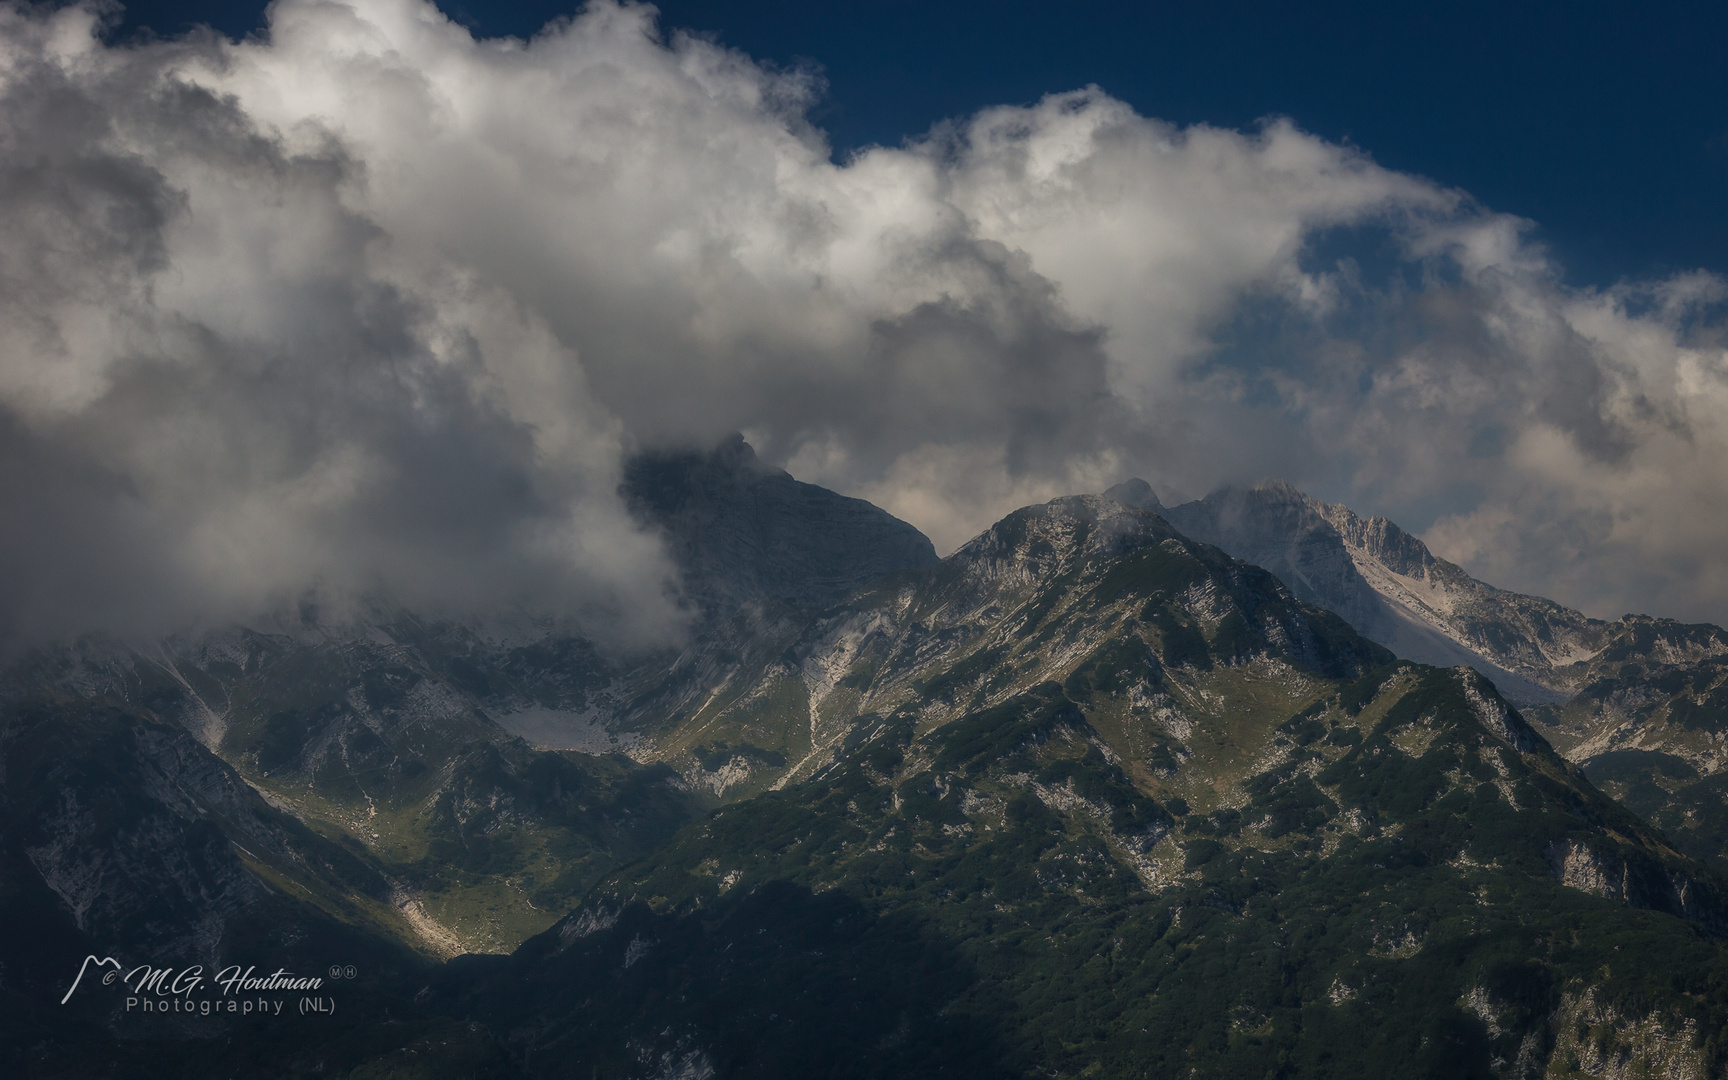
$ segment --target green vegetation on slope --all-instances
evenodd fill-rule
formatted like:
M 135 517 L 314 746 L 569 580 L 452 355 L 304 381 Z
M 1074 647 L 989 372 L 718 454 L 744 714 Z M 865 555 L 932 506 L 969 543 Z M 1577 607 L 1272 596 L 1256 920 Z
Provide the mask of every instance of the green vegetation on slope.
M 1370 676 L 1380 692 L 1358 703 L 1337 692 L 1274 731 L 1275 762 L 1243 779 L 1234 805 L 1178 815 L 1136 789 L 1063 689 L 1051 684 L 915 739 L 909 714 L 865 723 L 839 762 L 805 784 L 723 808 L 643 864 L 608 880 L 578 912 L 476 982 L 445 987 L 452 1000 L 490 1016 L 531 1076 L 628 1075 L 658 1061 L 706 1063 L 723 1075 L 1365 1076 L 1569 1075 L 1633 1053 L 1648 1065 L 1719 1072 L 1728 1062 L 1728 948 L 1700 927 L 1723 917 L 1719 887 L 1534 741 L 1524 752 L 1481 720 L 1473 676 L 1400 666 Z M 1556 880 L 1556 859 L 1623 869 L 1624 896 L 1594 895 Z

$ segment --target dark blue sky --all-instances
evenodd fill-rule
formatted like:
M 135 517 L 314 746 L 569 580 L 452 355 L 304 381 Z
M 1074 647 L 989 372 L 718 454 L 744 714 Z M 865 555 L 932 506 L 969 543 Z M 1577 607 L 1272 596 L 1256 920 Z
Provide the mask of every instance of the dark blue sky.
M 1360 146 L 1382 163 L 1466 189 L 1488 206 L 1535 219 L 1574 284 L 1598 284 L 1701 267 L 1728 273 L 1728 3 L 1650 0 L 1637 4 L 1577 0 L 1530 3 L 1404 3 L 1096 2 L 1085 6 L 965 0 L 831 0 L 827 2 L 666 0 L 661 25 L 699 30 L 765 61 L 820 64 L 830 89 L 815 115 L 840 151 L 872 143 L 895 144 L 945 118 L 1095 82 L 1148 116 L 1245 128 L 1264 116 L 1284 114 L 1312 132 Z M 237 36 L 263 25 L 257 0 L 144 0 L 129 6 L 122 35 L 142 25 L 170 35 L 200 21 Z M 574 6 L 554 0 L 449 0 L 444 9 L 482 35 L 525 35 Z

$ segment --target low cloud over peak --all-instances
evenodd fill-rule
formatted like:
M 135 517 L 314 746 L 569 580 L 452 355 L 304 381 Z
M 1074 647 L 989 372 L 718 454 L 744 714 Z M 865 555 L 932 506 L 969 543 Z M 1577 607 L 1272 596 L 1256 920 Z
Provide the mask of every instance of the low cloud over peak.
M 1598 292 L 1569 291 L 1520 222 L 1277 120 L 1252 133 L 1161 124 L 1092 88 L 976 113 L 898 148 L 873 148 L 837 165 L 806 116 L 813 84 L 701 39 L 661 33 L 651 8 L 598 2 L 528 41 L 480 41 L 419 0 L 277 1 L 267 38 L 237 44 L 212 36 L 115 48 L 102 42 L 93 9 L 0 7 L 0 490 L 11 513 L 0 531 L 0 633 L 141 630 L 251 613 L 304 594 L 382 591 L 422 608 L 528 607 L 639 641 L 672 632 L 679 621 L 664 553 L 635 526 L 616 494 L 622 458 L 637 447 L 710 445 L 735 430 L 800 478 L 869 498 L 926 530 L 945 551 L 1018 505 L 1143 474 L 1163 493 L 1273 475 L 1425 530 L 1438 551 L 1489 580 L 1612 614 L 1623 608 L 1728 621 L 1728 368 L 1720 335 L 1723 282 L 1701 273 Z

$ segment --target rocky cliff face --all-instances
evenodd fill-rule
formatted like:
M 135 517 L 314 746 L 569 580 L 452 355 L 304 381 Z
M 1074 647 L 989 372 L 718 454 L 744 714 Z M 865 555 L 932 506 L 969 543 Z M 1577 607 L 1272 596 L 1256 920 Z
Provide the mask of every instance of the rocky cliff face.
M 1225 489 L 1197 502 L 1156 510 L 1183 534 L 1221 547 L 1235 557 L 1273 571 L 1300 598 L 1335 611 L 1363 633 L 1377 640 L 1392 637 L 1395 621 L 1384 600 L 1362 576 L 1342 536 L 1323 511 L 1327 508 L 1287 485 L 1274 483 L 1250 489 Z
M 748 767 L 729 756 L 693 756 L 678 735 L 693 717 L 759 680 L 798 636 L 812 615 L 882 577 L 927 570 L 938 562 L 931 543 L 913 527 L 866 502 L 794 480 L 784 471 L 764 466 L 741 438 L 735 437 L 709 452 L 683 451 L 646 453 L 627 462 L 622 493 L 638 518 L 660 532 L 677 565 L 693 618 L 681 648 L 627 657 L 611 656 L 585 643 L 542 641 L 533 647 L 541 653 L 575 650 L 583 654 L 576 668 L 550 657 L 537 679 L 538 694 L 498 697 L 489 705 L 489 714 L 510 731 L 547 748 L 624 750 L 640 761 L 672 760 L 698 789 L 718 797 Z M 560 691 L 552 685 L 556 671 L 583 670 L 585 676 Z

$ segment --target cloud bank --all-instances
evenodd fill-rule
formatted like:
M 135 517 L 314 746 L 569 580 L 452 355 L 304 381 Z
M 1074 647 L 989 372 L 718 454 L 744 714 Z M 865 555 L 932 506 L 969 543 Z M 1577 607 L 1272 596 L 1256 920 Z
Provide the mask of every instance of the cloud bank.
M 213 35 L 118 48 L 102 42 L 98 9 L 0 7 L 0 500 L 0 636 L 142 631 L 379 591 L 423 609 L 530 609 L 636 642 L 677 626 L 665 557 L 615 496 L 621 457 L 642 446 L 707 445 L 736 430 L 799 477 L 877 501 L 951 548 L 1017 505 L 1142 475 L 1167 498 L 1275 475 L 1402 521 L 1485 579 L 1610 614 L 1629 609 L 1728 622 L 1728 373 L 1721 280 L 1703 272 L 1596 292 L 1569 289 L 1522 222 L 1277 120 L 1252 133 L 1162 124 L 1091 88 L 984 111 L 837 164 L 806 114 L 820 86 L 702 39 L 660 32 L 652 7 L 597 2 L 531 40 L 478 40 L 420 0 L 276 0 L 267 37 L 237 44 Z

